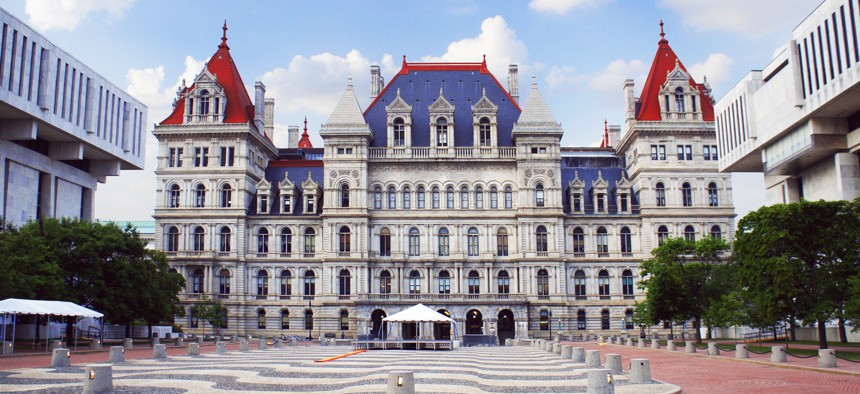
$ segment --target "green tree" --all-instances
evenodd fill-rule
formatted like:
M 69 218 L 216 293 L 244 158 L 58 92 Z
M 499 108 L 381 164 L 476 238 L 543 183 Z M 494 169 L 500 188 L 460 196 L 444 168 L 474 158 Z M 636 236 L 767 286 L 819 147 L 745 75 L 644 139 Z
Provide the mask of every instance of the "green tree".
M 700 327 L 705 316 L 718 316 L 710 313 L 711 306 L 717 303 L 724 295 L 732 284 L 730 269 L 724 262 L 724 252 L 729 248 L 725 241 L 720 238 L 707 237 L 694 242 L 679 238 L 671 239 L 652 251 L 652 258 L 643 262 L 641 273 L 644 279 L 638 285 L 646 291 L 646 299 L 636 307 L 645 317 L 648 323 L 655 324 L 659 321 L 685 321 L 693 318 L 696 340 L 701 341 Z
M 774 205 L 760 208 L 741 219 L 734 246 L 734 253 L 739 281 L 749 300 L 751 324 L 761 327 L 772 326 L 786 320 L 793 329 L 797 320 L 817 323 L 820 348 L 827 348 L 826 333 L 826 322 L 836 317 L 844 328 L 846 306 L 852 304 L 850 279 L 857 276 L 860 251 L 860 218 L 858 207 L 860 200 L 848 201 L 802 201 L 798 203 Z
M 215 335 L 220 335 L 220 330 L 224 322 L 224 317 L 226 313 L 226 307 L 218 300 L 213 300 L 204 294 L 199 302 L 192 306 L 192 312 L 196 314 L 201 319 L 208 323 L 213 327 Z M 205 333 L 205 325 L 204 327 L 204 335 Z

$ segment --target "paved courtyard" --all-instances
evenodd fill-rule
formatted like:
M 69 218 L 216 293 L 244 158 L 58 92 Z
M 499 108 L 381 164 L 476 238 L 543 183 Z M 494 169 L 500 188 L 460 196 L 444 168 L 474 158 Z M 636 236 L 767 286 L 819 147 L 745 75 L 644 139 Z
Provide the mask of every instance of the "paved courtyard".
M 414 370 L 417 391 L 443 393 L 526 392 L 561 393 L 586 392 L 587 368 L 582 364 L 564 360 L 558 355 L 530 347 L 460 348 L 450 351 L 403 351 L 397 350 L 371 351 L 324 363 L 314 361 L 350 352 L 350 347 L 303 346 L 238 352 L 233 346 L 227 354 L 208 353 L 197 357 L 171 356 L 166 360 L 136 359 L 113 366 L 114 384 L 118 392 L 178 393 L 247 392 L 330 392 L 353 393 L 384 392 L 389 370 Z M 71 368 L 28 368 L 0 370 L 0 392 L 29 392 L 80 393 L 86 363 L 78 363 L 74 354 Z M 659 383 L 640 385 L 628 384 L 626 373 L 615 377 L 616 393 L 671 393 L 679 391 L 677 386 Z M 91 361 L 105 361 L 106 353 L 97 353 L 101 359 Z

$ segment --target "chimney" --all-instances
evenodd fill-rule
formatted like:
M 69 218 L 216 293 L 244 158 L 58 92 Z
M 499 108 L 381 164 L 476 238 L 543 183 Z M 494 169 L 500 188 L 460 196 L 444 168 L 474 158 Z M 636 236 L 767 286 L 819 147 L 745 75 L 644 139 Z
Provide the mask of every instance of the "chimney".
M 620 141 L 620 137 L 621 125 L 609 125 L 609 146 L 613 147 L 613 148 L 617 147 Z
M 265 110 L 265 87 L 263 83 L 258 80 L 255 84 L 254 121 L 255 126 L 259 132 L 264 132 L 265 118 L 264 112 Z
M 382 84 L 383 84 L 380 67 L 377 65 L 370 65 L 371 75 L 370 100 L 372 101 L 380 94 Z
M 517 103 L 519 103 L 518 84 L 518 66 L 515 64 L 510 64 L 508 71 L 508 92 Z
M 288 126 L 288 148 L 297 148 L 299 139 L 299 126 Z
M 636 101 L 634 95 L 634 83 L 632 79 L 626 79 L 624 82 L 624 86 L 623 88 L 626 101 L 626 122 L 629 123 L 636 117 Z
M 274 113 L 274 108 L 275 102 L 273 98 L 266 98 L 264 102 L 264 131 L 265 135 L 269 137 L 274 142 L 274 123 L 273 119 Z

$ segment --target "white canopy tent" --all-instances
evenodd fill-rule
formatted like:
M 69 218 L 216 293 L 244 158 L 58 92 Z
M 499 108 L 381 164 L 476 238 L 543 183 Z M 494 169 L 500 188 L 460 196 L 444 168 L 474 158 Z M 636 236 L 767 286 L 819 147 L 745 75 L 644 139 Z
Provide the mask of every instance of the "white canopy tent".
M 383 322 L 410 323 L 451 323 L 453 327 L 457 327 L 453 324 L 454 320 L 422 304 L 418 304 L 387 317 L 383 318 Z
M 6 329 L 8 318 L 11 314 L 13 324 L 11 345 L 14 349 L 15 331 L 17 324 L 17 315 L 47 315 L 50 324 L 50 316 L 65 316 L 103 318 L 104 314 L 70 302 L 61 301 L 32 300 L 11 298 L 0 301 L 0 313 L 3 317 L 2 326 L 2 334 L 3 341 L 6 341 Z

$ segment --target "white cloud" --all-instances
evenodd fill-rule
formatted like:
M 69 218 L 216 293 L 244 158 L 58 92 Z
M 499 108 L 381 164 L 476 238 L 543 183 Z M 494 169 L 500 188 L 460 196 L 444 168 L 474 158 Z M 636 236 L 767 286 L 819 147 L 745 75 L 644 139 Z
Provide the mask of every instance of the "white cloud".
M 572 9 L 579 7 L 591 6 L 607 2 L 604 0 L 532 0 L 529 4 L 529 8 L 536 11 L 546 13 L 554 13 L 562 15 L 566 14 Z
M 134 4 L 135 0 L 27 0 L 25 6 L 25 12 L 30 16 L 29 23 L 39 30 L 73 30 L 92 13 L 106 14 L 112 21 L 120 20 L 128 9 Z
M 778 31 L 782 29 L 788 29 L 801 20 L 813 10 L 820 1 L 800 0 L 723 0 L 719 1 L 707 0 L 661 0 L 658 4 L 662 7 L 671 9 L 680 15 L 685 25 L 701 32 L 718 30 L 736 33 L 747 37 L 758 38 Z
M 481 25 L 481 33 L 476 37 L 462 39 L 449 44 L 446 53 L 440 56 L 424 56 L 421 60 L 427 62 L 481 62 L 480 54 L 486 54 L 488 67 L 495 76 L 507 76 L 507 69 L 509 64 L 519 64 L 521 74 L 526 74 L 525 66 L 528 56 L 528 51 L 525 44 L 517 38 L 516 32 L 510 28 L 503 17 L 497 16 L 485 19 Z
M 566 66 L 552 66 L 546 78 L 546 81 L 550 89 L 555 89 L 565 85 L 572 85 L 584 80 L 585 76 L 578 73 L 576 67 Z
M 724 53 L 711 53 L 704 62 L 694 64 L 688 68 L 688 70 L 696 82 L 701 83 L 704 81 L 704 77 L 707 77 L 709 84 L 715 89 L 727 80 L 730 76 L 730 67 L 734 60 Z
M 620 95 L 625 79 L 634 79 L 634 83 L 639 86 L 643 84 L 648 71 L 648 66 L 640 60 L 634 59 L 628 62 L 622 59 L 618 59 L 611 62 L 599 73 L 589 78 L 591 87 L 596 91 L 605 92 L 610 92 Z

